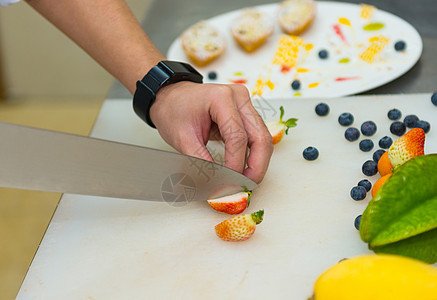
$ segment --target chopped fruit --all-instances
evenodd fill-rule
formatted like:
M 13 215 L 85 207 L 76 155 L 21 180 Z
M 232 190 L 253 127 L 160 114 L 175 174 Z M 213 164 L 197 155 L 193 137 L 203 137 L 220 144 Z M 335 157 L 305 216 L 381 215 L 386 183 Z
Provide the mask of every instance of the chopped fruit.
M 378 163 L 381 157 L 386 151 L 382 149 L 378 149 L 380 150 L 376 150 L 373 155 L 372 157 L 375 162 Z
M 379 143 L 378 143 L 381 148 L 386 149 L 387 149 L 392 145 L 393 141 L 391 137 L 386 136 L 382 137 L 379 141 Z
M 378 171 L 377 167 L 377 163 L 372 160 L 368 160 L 363 164 L 362 169 L 363 174 L 367 176 L 371 176 L 375 175 Z
M 348 126 L 352 124 L 354 120 L 354 118 L 352 114 L 346 112 L 341 114 L 338 119 L 339 124 L 343 126 Z
M 400 136 L 402 136 L 406 131 L 406 125 L 402 122 L 398 121 L 394 121 L 390 126 L 390 132 L 395 135 Z
M 388 173 L 380 178 L 374 183 L 371 194 L 372 194 L 372 197 L 376 197 L 375 196 L 380 188 L 387 179 L 391 177 L 392 173 Z
M 226 220 L 215 226 L 216 233 L 219 238 L 226 241 L 243 241 L 248 239 L 252 236 L 255 231 L 256 225 L 261 223 L 263 219 L 264 211 L 260 210 L 256 212 L 251 214 L 246 214 L 234 217 Z
M 239 214 L 243 212 L 249 205 L 250 201 L 251 193 L 250 191 L 246 192 L 242 192 L 235 194 L 219 198 L 207 200 L 208 204 L 214 209 L 218 211 L 230 214 Z
M 371 182 L 369 180 L 365 179 L 362 180 L 358 182 L 358 186 L 363 186 L 366 190 L 368 192 L 371 190 L 372 186 Z
M 403 41 L 399 41 L 395 43 L 394 47 L 396 51 L 401 51 L 405 50 L 406 46 L 406 43 Z
M 415 115 L 407 115 L 404 119 L 404 123 L 406 127 L 410 128 L 414 128 L 416 124 L 417 121 L 419 121 L 419 118 Z
M 359 227 L 361 220 L 362 215 L 358 215 L 355 219 L 354 222 L 354 226 L 358 231 L 359 229 Z
M 433 105 L 437 106 L 437 92 L 435 93 L 433 93 L 431 97 L 431 101 Z
M 424 150 L 425 134 L 424 130 L 420 128 L 413 128 L 408 132 L 400 138 L 395 141 L 392 145 L 388 151 L 388 157 L 394 168 L 401 165 L 412 158 L 424 154 Z
M 362 150 L 364 152 L 368 152 L 372 150 L 374 146 L 374 144 L 372 140 L 368 139 L 363 139 L 365 140 L 360 141 L 359 146 L 360 150 Z
M 388 157 L 388 152 L 384 152 L 382 156 L 380 158 L 378 162 L 377 168 L 380 175 L 383 176 L 392 173 L 393 166 L 392 165 Z
M 295 90 L 299 90 L 300 88 L 301 83 L 300 82 L 299 80 L 294 80 L 291 85 L 292 89 Z
M 430 123 L 426 121 L 420 120 L 418 120 L 415 125 L 414 127 L 416 128 L 420 128 L 424 130 L 425 133 L 428 133 L 430 130 Z
M 280 109 L 281 115 L 280 113 L 280 118 L 279 122 L 270 122 L 266 123 L 266 125 L 273 139 L 273 144 L 276 144 L 280 142 L 285 134 L 287 135 L 288 134 L 288 130 L 290 127 L 294 127 L 297 125 L 296 123 L 298 119 L 294 118 L 291 118 L 286 121 L 283 121 L 284 111 L 284 109 L 281 105 Z
M 353 127 L 349 127 L 345 132 L 345 137 L 348 141 L 352 142 L 358 140 L 359 136 L 360 138 L 360 133 L 358 129 Z
M 328 114 L 330 110 L 329 106 L 325 103 L 319 103 L 315 108 L 315 110 L 316 114 L 320 116 L 324 116 L 328 115 Z
M 374 135 L 377 129 L 377 128 L 376 124 L 372 121 L 365 121 L 361 126 L 361 130 L 362 134 L 366 136 L 370 136 Z
M 327 59 L 329 55 L 328 51 L 326 50 L 320 50 L 318 54 L 319 58 L 323 59 Z
M 303 155 L 304 159 L 311 161 L 317 159 L 319 155 L 319 151 L 314 147 L 310 146 L 306 148 L 305 148 L 303 152 Z
M 391 120 L 395 121 L 400 119 L 402 115 L 400 110 L 396 109 L 391 109 L 388 113 L 388 118 Z
M 356 186 L 352 188 L 350 192 L 350 195 L 352 199 L 357 201 L 365 199 L 367 192 L 365 187 L 361 186 Z
M 214 80 L 217 79 L 217 73 L 214 71 L 212 71 L 208 73 L 208 77 L 210 80 Z

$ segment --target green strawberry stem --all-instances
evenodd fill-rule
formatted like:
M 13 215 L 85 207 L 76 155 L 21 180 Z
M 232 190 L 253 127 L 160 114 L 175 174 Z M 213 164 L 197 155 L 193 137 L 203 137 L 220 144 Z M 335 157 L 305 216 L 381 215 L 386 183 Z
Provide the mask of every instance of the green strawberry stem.
M 280 115 L 280 119 L 279 123 L 285 125 L 286 128 L 285 133 L 287 136 L 289 128 L 297 126 L 297 123 L 296 123 L 298 119 L 294 118 L 291 118 L 284 122 L 283 119 L 284 114 L 285 112 L 283 106 L 280 106 L 280 110 L 281 114 Z
M 260 210 L 256 212 L 251 214 L 251 216 L 253 220 L 256 224 L 260 224 L 262 222 L 264 213 L 264 210 Z
M 252 191 L 248 190 L 247 187 L 244 186 L 244 192 L 248 193 L 248 197 L 247 206 L 245 207 L 249 207 L 250 201 L 252 195 Z

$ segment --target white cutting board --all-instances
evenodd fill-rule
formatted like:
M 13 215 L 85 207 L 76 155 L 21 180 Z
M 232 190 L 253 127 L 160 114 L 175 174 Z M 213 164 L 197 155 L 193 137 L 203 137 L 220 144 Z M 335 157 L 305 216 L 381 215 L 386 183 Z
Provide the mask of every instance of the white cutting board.
M 431 123 L 431 130 L 426 137 L 426 153 L 437 152 L 437 107 L 431 104 L 429 93 L 399 96 L 366 96 L 324 100 L 330 105 L 331 111 L 328 117 L 318 117 L 313 111 L 320 99 L 293 99 L 269 100 L 269 104 L 276 109 L 281 105 L 285 106 L 286 117 L 299 117 L 298 126 L 276 146 L 268 173 L 261 185 L 254 193 L 248 212 L 265 209 L 265 217 L 250 240 L 238 243 L 224 242 L 215 236 L 214 226 L 230 216 L 212 210 L 206 202 L 191 203 L 182 207 L 172 207 L 165 203 L 93 197 L 67 194 L 63 196 L 18 295 L 18 299 L 266 299 L 306 299 L 311 296 L 313 283 L 321 273 L 341 259 L 369 252 L 353 225 L 355 217 L 363 212 L 371 196 L 362 201 L 353 201 L 349 195 L 350 189 L 365 177 L 361 172 L 361 165 L 373 155 L 358 150 L 358 142 L 347 142 L 344 137 L 344 129 L 336 121 L 341 112 L 352 112 L 355 117 L 355 126 L 359 127 L 363 121 L 372 120 L 378 124 L 377 134 L 372 138 L 376 144 L 381 136 L 390 135 L 387 111 L 392 108 L 399 108 L 404 116 L 411 113 Z M 106 100 L 91 136 L 160 148 L 169 149 L 160 139 L 155 131 L 143 124 L 133 113 L 130 100 Z M 302 158 L 302 150 L 309 145 L 316 146 L 320 152 L 319 160 L 308 162 Z M 379 177 L 374 176 L 369 179 L 373 182 Z

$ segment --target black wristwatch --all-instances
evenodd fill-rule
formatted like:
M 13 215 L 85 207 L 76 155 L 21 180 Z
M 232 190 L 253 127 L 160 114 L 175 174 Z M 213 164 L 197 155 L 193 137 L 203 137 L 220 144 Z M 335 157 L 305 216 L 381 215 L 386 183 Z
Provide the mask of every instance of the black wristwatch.
M 154 128 L 156 128 L 150 117 L 150 109 L 156 97 L 158 90 L 165 85 L 182 81 L 190 81 L 198 83 L 202 83 L 203 76 L 190 65 L 182 62 L 170 61 L 161 61 L 146 74 L 142 80 L 137 81 L 136 86 L 136 90 L 133 99 L 133 107 L 136 114 L 149 125 Z

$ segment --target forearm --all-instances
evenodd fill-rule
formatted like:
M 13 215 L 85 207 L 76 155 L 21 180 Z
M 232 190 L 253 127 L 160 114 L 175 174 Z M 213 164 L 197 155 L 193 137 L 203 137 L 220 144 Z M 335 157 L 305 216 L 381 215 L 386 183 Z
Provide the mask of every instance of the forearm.
M 165 58 L 153 44 L 141 27 L 127 5 L 124 0 L 98 0 L 94 1 L 84 0 L 25 0 L 31 6 L 63 32 L 99 63 L 103 67 L 123 84 L 130 92 L 134 94 L 136 81 L 144 76 L 149 69 Z

